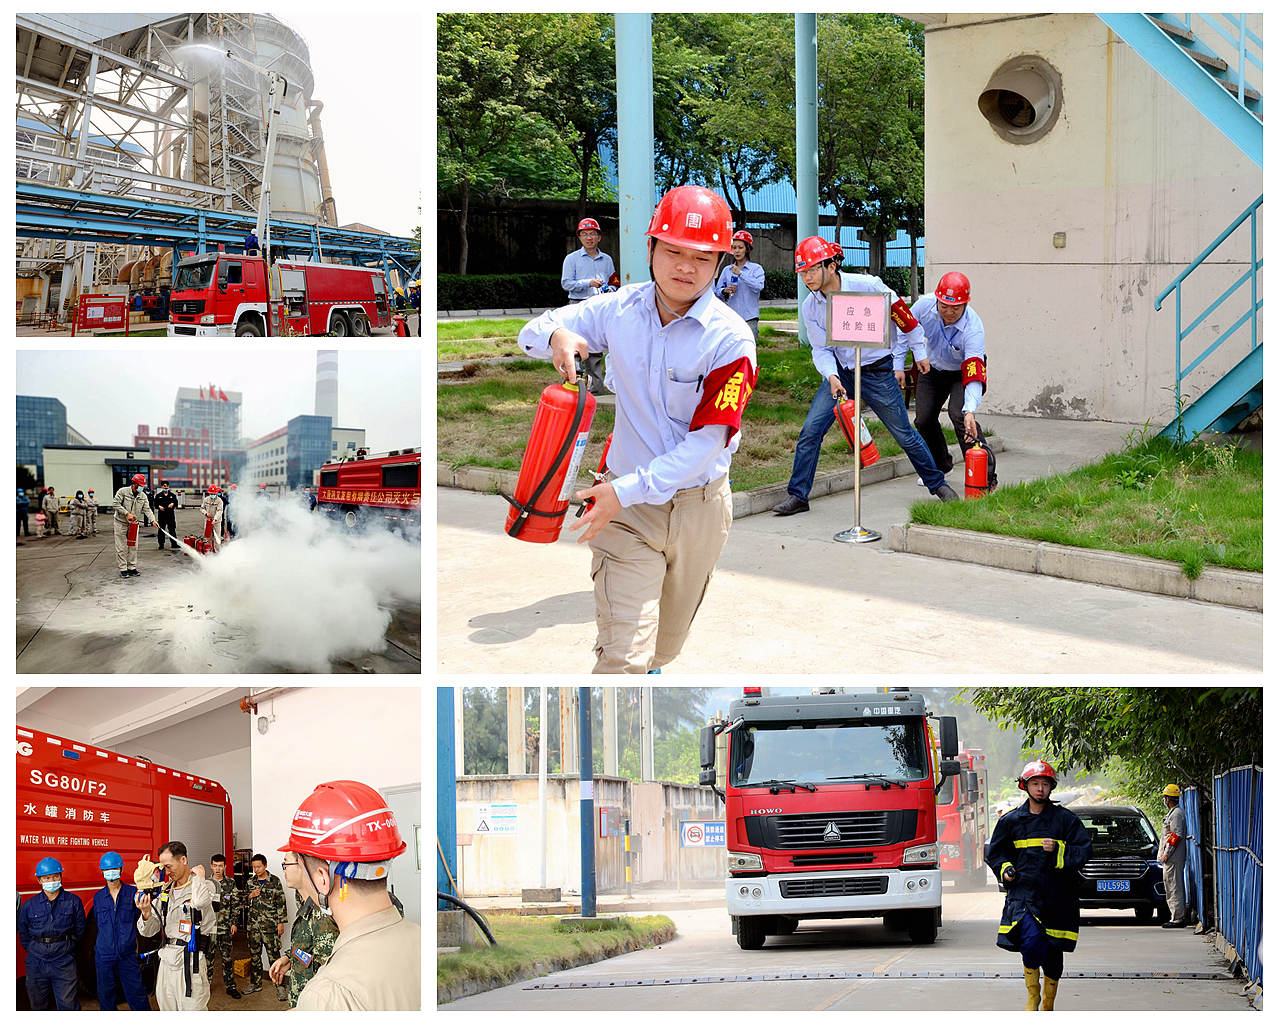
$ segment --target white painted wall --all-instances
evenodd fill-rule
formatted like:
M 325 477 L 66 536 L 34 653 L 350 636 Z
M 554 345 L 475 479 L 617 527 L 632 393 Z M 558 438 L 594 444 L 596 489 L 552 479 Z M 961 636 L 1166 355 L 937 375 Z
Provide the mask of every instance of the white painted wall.
M 218 781 L 227 790 L 232 806 L 233 843 L 237 847 L 245 845 L 243 837 L 252 836 L 252 777 L 250 748 L 246 746 L 236 750 L 191 762 L 188 772 Z M 230 859 L 231 851 L 224 851 Z
M 1093 14 L 979 15 L 930 16 L 926 32 L 926 233 L 929 255 L 926 284 L 930 291 L 944 271 L 959 269 L 972 279 L 973 306 L 986 324 L 990 387 L 982 408 L 1008 414 L 1163 424 L 1173 417 L 1174 319 L 1172 295 L 1157 314 L 1154 297 L 1262 192 L 1262 173 Z M 1037 54 L 1062 73 L 1063 111 L 1053 130 L 1032 145 L 1017 145 L 1001 140 L 978 110 L 977 99 L 998 67 L 1020 54 Z M 1211 267 L 1202 268 L 1184 301 L 1184 325 L 1242 271 L 1249 258 L 1247 226 Z M 1189 381 L 1194 394 L 1248 353 L 1248 335 L 1242 330 Z M 1214 314 L 1196 352 L 1236 320 L 1247 306 L 1247 286 Z M 1053 248 L 1053 234 L 1066 231 L 1066 248 Z M 1261 19 L 1251 18 L 1251 28 L 1261 35 Z
M 252 830 L 243 841 L 268 857 L 270 872 L 281 875 L 279 847 L 287 841 L 294 811 L 320 782 L 353 779 L 375 788 L 422 784 L 421 692 L 418 686 L 401 687 L 315 687 L 288 691 L 260 702 L 252 731 Z M 415 841 L 411 826 L 405 826 L 401 835 L 409 847 L 392 868 L 393 882 L 398 871 L 416 870 Z M 260 734 L 255 723 L 260 716 L 269 719 L 266 735 Z M 295 904 L 290 893 L 289 902 L 291 920 Z

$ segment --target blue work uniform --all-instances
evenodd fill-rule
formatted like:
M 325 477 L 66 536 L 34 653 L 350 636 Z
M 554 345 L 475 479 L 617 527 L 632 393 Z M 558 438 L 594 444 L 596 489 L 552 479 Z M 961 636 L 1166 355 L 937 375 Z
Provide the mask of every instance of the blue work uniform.
M 739 271 L 732 263 L 724 268 L 715 287 L 716 294 L 732 309 L 736 312 L 752 327 L 758 338 L 759 298 L 765 284 L 765 274 L 761 265 L 747 261 Z M 736 290 L 733 295 L 725 296 L 723 291 L 731 285 L 736 285 Z
M 616 270 L 610 255 L 598 250 L 594 258 L 588 255 L 585 248 L 581 247 L 565 257 L 562 267 L 562 286 L 566 291 L 570 300 L 581 300 L 589 297 L 598 291 L 588 283 L 594 278 L 606 283 Z
M 131 1011 L 143 1011 L 151 1009 L 142 980 L 137 949 L 137 920 L 140 914 L 135 901 L 137 890 L 133 885 L 124 884 L 114 901 L 108 887 L 103 886 L 94 896 L 93 911 L 97 928 L 97 937 L 94 950 L 99 1004 L 103 1011 L 116 1011 L 118 988 L 122 988 Z
M 17 924 L 19 940 L 26 953 L 26 985 L 32 1008 L 38 1010 L 81 1010 L 77 993 L 78 979 L 75 958 L 76 947 L 86 928 L 86 919 L 83 905 L 79 897 L 61 888 L 54 900 L 49 900 L 43 891 L 26 899 L 19 908 Z

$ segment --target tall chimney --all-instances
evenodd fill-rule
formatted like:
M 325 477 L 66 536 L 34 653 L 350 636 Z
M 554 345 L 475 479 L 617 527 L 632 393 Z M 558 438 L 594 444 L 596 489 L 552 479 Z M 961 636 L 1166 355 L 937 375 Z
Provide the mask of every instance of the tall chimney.
M 317 350 L 315 401 L 315 415 L 331 417 L 331 426 L 338 426 L 338 351 Z

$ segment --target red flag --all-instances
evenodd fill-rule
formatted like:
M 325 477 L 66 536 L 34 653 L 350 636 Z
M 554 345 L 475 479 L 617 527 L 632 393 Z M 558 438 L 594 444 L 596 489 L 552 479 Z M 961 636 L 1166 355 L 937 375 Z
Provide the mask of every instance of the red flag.
M 200 394 L 200 398 L 203 402 L 205 396 L 203 387 L 199 388 Z
M 224 391 L 219 389 L 218 395 L 221 401 L 225 402 L 229 401 Z

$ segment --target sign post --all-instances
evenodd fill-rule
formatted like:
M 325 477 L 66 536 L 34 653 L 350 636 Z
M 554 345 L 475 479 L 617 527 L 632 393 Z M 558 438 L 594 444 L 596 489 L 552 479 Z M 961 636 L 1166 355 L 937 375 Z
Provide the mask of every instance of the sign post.
M 889 293 L 858 293 L 838 292 L 829 296 L 827 306 L 827 343 L 833 347 L 857 348 L 888 348 Z M 857 451 L 854 465 L 854 524 L 850 529 L 837 533 L 833 539 L 839 542 L 856 544 L 873 542 L 881 539 L 881 533 L 862 527 L 860 493 L 861 453 Z M 860 432 L 862 419 L 861 376 L 861 356 L 859 351 L 855 364 L 855 418 Z

